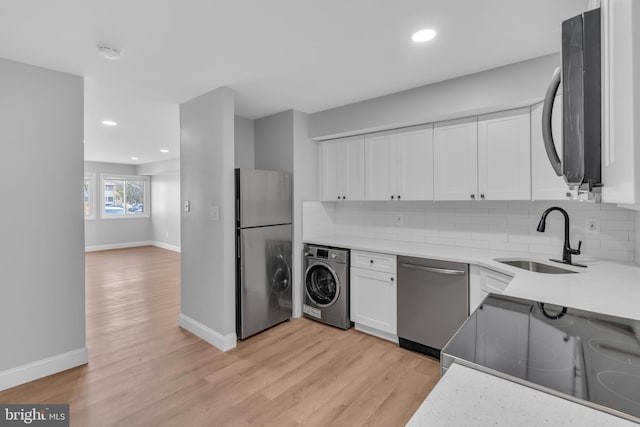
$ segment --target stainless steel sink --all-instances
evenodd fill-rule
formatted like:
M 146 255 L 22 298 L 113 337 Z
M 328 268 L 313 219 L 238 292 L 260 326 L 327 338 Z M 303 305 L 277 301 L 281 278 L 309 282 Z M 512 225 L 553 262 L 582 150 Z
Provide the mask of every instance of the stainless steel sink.
M 539 273 L 552 274 L 564 274 L 577 273 L 577 272 L 562 268 L 546 264 L 541 263 L 536 261 L 524 259 L 495 259 L 495 261 L 499 262 L 518 268 L 530 271 Z

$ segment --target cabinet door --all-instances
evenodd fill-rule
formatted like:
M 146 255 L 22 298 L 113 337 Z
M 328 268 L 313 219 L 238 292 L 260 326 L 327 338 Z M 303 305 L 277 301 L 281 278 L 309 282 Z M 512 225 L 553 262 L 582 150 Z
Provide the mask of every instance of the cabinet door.
M 397 198 L 404 200 L 433 200 L 433 125 L 409 130 L 397 133 Z
M 531 200 L 530 190 L 531 183 L 530 166 L 530 108 L 524 108 L 478 117 L 478 179 L 480 198 L 490 200 Z
M 342 196 L 342 179 L 341 175 L 342 151 L 342 140 L 334 140 L 320 143 L 319 152 L 320 150 L 320 161 L 321 201 L 335 201 Z
M 396 287 L 396 275 L 359 268 L 351 268 L 350 282 L 351 294 L 351 320 L 356 323 L 370 327 L 397 336 L 397 327 L 396 304 L 397 300 Z
M 365 138 L 365 150 L 366 160 L 365 164 L 366 176 L 365 184 L 366 186 L 366 192 L 365 196 L 366 200 L 395 200 L 396 196 L 396 171 L 397 167 L 396 150 L 396 135 L 392 131 L 379 134 L 367 135 Z
M 341 176 L 342 180 L 342 198 L 348 200 L 365 200 L 365 155 L 364 138 L 363 136 L 343 140 L 342 163 L 342 172 Z
M 434 192 L 435 200 L 469 200 L 477 197 L 477 117 L 470 118 L 435 124 L 434 129 Z
M 532 200 L 565 200 L 568 188 L 562 176 L 558 176 L 553 169 L 546 153 L 542 136 L 542 116 L 543 104 L 541 103 L 532 107 L 531 112 L 531 121 L 532 189 Z M 562 99 L 559 95 L 554 102 L 552 117 L 552 131 L 558 155 L 562 158 Z

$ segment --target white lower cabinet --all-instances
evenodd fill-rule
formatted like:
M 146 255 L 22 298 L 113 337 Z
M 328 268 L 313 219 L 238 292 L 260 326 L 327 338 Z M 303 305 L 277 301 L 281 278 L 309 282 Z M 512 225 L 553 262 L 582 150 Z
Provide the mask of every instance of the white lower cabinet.
M 393 268 L 391 272 L 388 263 L 378 268 L 375 259 L 370 268 L 350 267 L 350 316 L 357 329 L 397 343 L 397 281 L 395 259 L 395 255 L 375 254 L 384 259 L 392 259 Z M 365 259 L 374 253 L 351 251 L 351 260 Z
M 502 294 L 513 277 L 490 269 L 471 265 L 470 268 L 469 295 L 469 314 L 475 311 L 480 304 L 489 293 Z

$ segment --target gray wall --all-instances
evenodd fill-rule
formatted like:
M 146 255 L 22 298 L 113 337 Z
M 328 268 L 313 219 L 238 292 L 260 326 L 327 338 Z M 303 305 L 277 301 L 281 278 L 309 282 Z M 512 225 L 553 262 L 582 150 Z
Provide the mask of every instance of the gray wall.
M 234 218 L 235 212 L 234 177 L 234 95 L 231 89 L 222 87 L 180 105 L 181 149 L 180 177 L 182 204 L 187 200 L 192 204 L 190 213 L 182 211 L 181 252 L 181 313 L 221 335 L 235 334 L 235 243 Z M 220 208 L 219 221 L 210 220 L 209 215 L 212 205 Z
M 294 234 L 293 241 L 293 263 L 292 268 L 294 272 L 293 313 L 294 318 L 301 316 L 303 288 L 303 261 L 302 254 L 303 250 L 302 237 L 302 207 L 303 201 L 318 200 L 319 196 L 318 143 L 309 137 L 308 122 L 308 115 L 298 111 L 293 111 L 293 157 L 294 192 L 293 209 Z
M 45 358 L 83 348 L 85 344 L 84 234 L 82 209 L 83 149 L 83 78 L 0 59 L 0 180 L 3 184 L 3 206 L 0 216 L 0 238 L 2 242 L 0 304 L 0 372 Z
M 302 200 L 318 200 L 318 143 L 310 139 L 308 135 L 308 115 L 299 111 L 290 110 L 256 120 L 255 125 L 255 134 L 256 168 L 286 171 L 293 174 L 293 258 L 292 262 L 293 280 L 293 316 L 298 318 L 301 314 L 303 273 L 302 256 Z
M 518 63 L 393 94 L 311 114 L 309 124 L 311 137 L 320 140 L 374 131 L 445 120 L 531 105 L 543 98 L 553 71 L 559 64 L 559 54 L 553 54 Z
M 639 211 L 635 213 L 635 262 L 640 265 L 640 211 Z
M 94 203 L 96 218 L 85 220 L 85 246 L 87 250 L 102 249 L 114 246 L 125 246 L 132 243 L 152 241 L 152 233 L 151 218 L 125 217 L 104 219 L 100 217 L 100 173 L 137 175 L 138 173 L 135 165 L 93 162 L 84 162 L 84 173 L 95 173 L 96 181 Z M 152 207 L 151 215 L 154 215 Z
M 284 171 L 293 173 L 293 109 L 255 120 L 255 168 L 259 169 Z
M 235 168 L 246 168 L 253 169 L 255 166 L 255 137 L 254 120 L 235 115 L 234 131 L 235 147 Z

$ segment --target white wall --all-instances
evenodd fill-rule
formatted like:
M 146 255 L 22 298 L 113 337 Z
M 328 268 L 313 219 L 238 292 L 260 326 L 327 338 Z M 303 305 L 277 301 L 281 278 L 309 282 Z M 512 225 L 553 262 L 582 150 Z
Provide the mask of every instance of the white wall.
M 315 139 L 325 139 L 438 121 L 481 114 L 532 105 L 543 98 L 551 76 L 560 61 L 559 55 L 553 54 L 425 86 L 311 114 L 309 120 L 310 136 Z
M 158 175 L 151 176 L 151 240 L 155 246 L 162 247 L 169 250 L 180 251 L 180 215 L 181 211 L 180 188 L 180 172 L 176 171 Z
M 235 149 L 235 168 L 246 168 L 253 169 L 255 166 L 255 135 L 254 120 L 235 115 L 234 129 Z
M 191 211 L 186 213 L 182 209 L 181 228 L 181 303 L 180 325 L 222 350 L 234 347 L 236 342 L 235 325 L 235 240 L 234 219 L 235 213 L 234 172 L 234 95 L 231 89 L 223 87 L 207 93 L 180 105 L 181 149 L 180 169 L 181 207 L 186 200 L 191 202 Z M 219 220 L 210 219 L 211 207 L 219 207 Z
M 180 159 L 171 159 L 170 160 L 139 165 L 136 168 L 136 175 L 151 175 L 151 228 L 150 243 L 156 246 L 175 251 L 180 251 L 180 221 L 181 211 L 180 188 Z
M 0 263 L 2 275 L 0 290 L 0 390 L 87 362 L 85 344 L 84 233 L 82 209 L 83 151 L 83 78 L 0 59 L 0 180 L 3 184 L 3 208 L 0 214 L 0 240 L 2 244 Z M 41 360 L 40 365 L 28 365 Z
M 107 218 L 101 218 L 100 213 L 101 202 L 100 181 L 100 174 L 117 174 L 134 175 L 138 174 L 136 166 L 132 165 L 110 163 L 88 162 L 84 163 L 84 173 L 95 173 L 96 181 L 95 189 L 94 206 L 96 214 L 95 219 L 85 219 L 85 247 L 87 251 L 107 249 L 146 244 L 152 240 L 152 226 L 150 217 L 141 218 L 137 217 Z M 151 216 L 155 215 L 152 206 Z M 153 203 L 153 195 L 150 191 L 151 198 Z
M 571 223 L 571 245 L 576 248 L 579 240 L 583 241 L 582 251 L 584 256 L 632 262 L 636 260 L 636 213 L 613 205 L 573 202 L 529 202 L 517 201 L 505 202 L 485 201 L 479 202 L 461 201 L 457 202 L 353 202 L 333 203 L 309 202 L 304 205 L 303 232 L 304 238 L 330 234 L 375 238 L 399 241 L 416 242 L 523 252 L 544 256 L 560 257 L 562 252 L 564 225 L 562 216 L 555 211 L 548 216 L 546 232 L 542 233 L 535 231 L 542 213 L 549 206 L 560 206 L 567 210 Z M 589 234 L 585 232 L 585 220 L 594 218 L 600 221 L 600 234 Z M 402 215 L 402 225 L 395 225 L 397 215 Z

